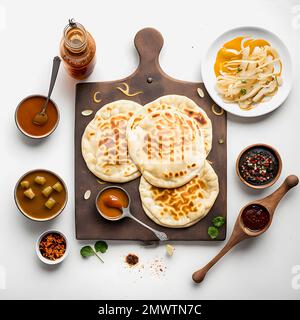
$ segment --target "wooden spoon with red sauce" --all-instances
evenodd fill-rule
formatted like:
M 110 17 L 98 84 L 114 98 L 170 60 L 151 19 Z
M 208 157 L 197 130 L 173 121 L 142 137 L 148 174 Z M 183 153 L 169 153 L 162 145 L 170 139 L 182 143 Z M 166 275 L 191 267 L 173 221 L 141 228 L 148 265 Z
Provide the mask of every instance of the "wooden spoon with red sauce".
M 231 236 L 229 240 L 222 250 L 206 265 L 204 267 L 193 273 L 192 279 L 197 283 L 201 283 L 210 269 L 216 263 L 231 249 L 237 244 L 243 240 L 254 237 L 256 237 L 267 231 L 271 224 L 277 206 L 280 201 L 287 192 L 298 184 L 299 180 L 297 176 L 293 175 L 289 175 L 278 189 L 268 196 L 262 199 L 249 203 L 242 208 L 237 219 Z

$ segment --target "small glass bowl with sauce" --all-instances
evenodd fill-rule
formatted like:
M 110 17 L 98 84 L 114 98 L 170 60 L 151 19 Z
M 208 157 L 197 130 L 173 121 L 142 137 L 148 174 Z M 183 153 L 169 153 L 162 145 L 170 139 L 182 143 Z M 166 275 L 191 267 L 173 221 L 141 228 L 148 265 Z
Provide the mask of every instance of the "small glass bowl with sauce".
M 237 159 L 236 164 L 236 171 L 238 176 L 243 183 L 247 186 L 254 189 L 263 189 L 272 186 L 278 179 L 281 173 L 282 167 L 282 161 L 280 156 L 278 152 L 274 148 L 269 145 L 265 144 L 254 144 L 249 146 L 242 150 Z
M 122 188 L 117 186 L 108 186 L 101 190 L 96 198 L 96 208 L 100 215 L 106 219 L 114 221 L 119 220 L 123 217 L 123 209 L 128 208 L 130 204 L 130 200 L 129 196 L 126 191 Z
M 260 232 L 265 229 L 270 225 L 271 221 L 271 217 L 269 212 L 267 208 L 264 206 L 258 203 L 253 203 L 248 205 L 241 210 L 241 217 L 240 215 L 241 222 L 244 228 L 246 228 L 248 232 L 246 232 L 254 236 L 257 232 L 261 233 Z
M 42 95 L 30 95 L 22 100 L 18 105 L 15 112 L 15 121 L 18 128 L 25 136 L 35 139 L 39 139 L 47 137 L 54 132 L 58 125 L 60 118 L 60 116 L 58 108 L 54 101 L 50 99 L 47 107 L 46 112 L 48 116 L 48 121 L 43 125 L 37 125 L 33 123 L 33 119 L 36 114 L 40 112 L 43 105 L 47 98 Z

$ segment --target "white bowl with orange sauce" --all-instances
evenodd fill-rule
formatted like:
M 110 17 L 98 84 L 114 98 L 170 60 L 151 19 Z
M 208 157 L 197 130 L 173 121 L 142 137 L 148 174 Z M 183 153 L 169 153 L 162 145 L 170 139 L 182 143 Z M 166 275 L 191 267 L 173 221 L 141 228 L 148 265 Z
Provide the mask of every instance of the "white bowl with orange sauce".
M 281 39 L 273 33 L 265 29 L 259 27 L 245 26 L 232 29 L 224 33 L 214 40 L 205 54 L 202 60 L 201 70 L 202 74 L 202 79 L 209 94 L 216 104 L 228 112 L 243 117 L 257 117 L 271 112 L 283 104 L 291 90 L 293 77 L 291 57 L 288 49 Z M 262 39 L 270 43 L 271 46 L 277 50 L 282 63 L 282 85 L 278 87 L 278 92 L 273 97 L 267 101 L 257 103 L 251 110 L 244 110 L 239 107 L 238 103 L 230 103 L 224 102 L 221 96 L 216 89 L 216 84 L 217 80 L 214 68 L 218 52 L 222 48 L 224 44 L 238 37 L 250 37 L 254 39 Z

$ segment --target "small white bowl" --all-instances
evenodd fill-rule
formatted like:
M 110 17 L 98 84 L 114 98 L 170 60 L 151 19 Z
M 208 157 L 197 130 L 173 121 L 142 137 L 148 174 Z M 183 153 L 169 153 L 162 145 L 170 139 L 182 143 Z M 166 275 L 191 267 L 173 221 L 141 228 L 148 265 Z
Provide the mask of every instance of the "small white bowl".
M 46 264 L 51 265 L 55 265 L 61 263 L 67 256 L 69 252 L 69 244 L 66 235 L 60 231 L 56 230 L 48 230 L 44 232 L 38 237 L 36 244 L 36 252 L 39 259 Z M 66 242 L 66 250 L 64 254 L 61 258 L 55 260 L 51 260 L 44 257 L 41 253 L 39 247 L 40 242 L 45 235 L 49 234 L 50 233 L 57 233 L 64 237 L 64 238 Z

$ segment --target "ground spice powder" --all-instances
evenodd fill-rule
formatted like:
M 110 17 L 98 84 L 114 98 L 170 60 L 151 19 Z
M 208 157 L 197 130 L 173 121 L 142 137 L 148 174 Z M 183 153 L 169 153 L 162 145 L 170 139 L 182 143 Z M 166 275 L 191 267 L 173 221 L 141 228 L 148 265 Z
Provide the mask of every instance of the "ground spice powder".
M 130 266 L 135 266 L 137 263 L 138 265 L 139 259 L 140 258 L 136 255 L 131 253 L 127 255 L 125 259 L 126 263 Z

